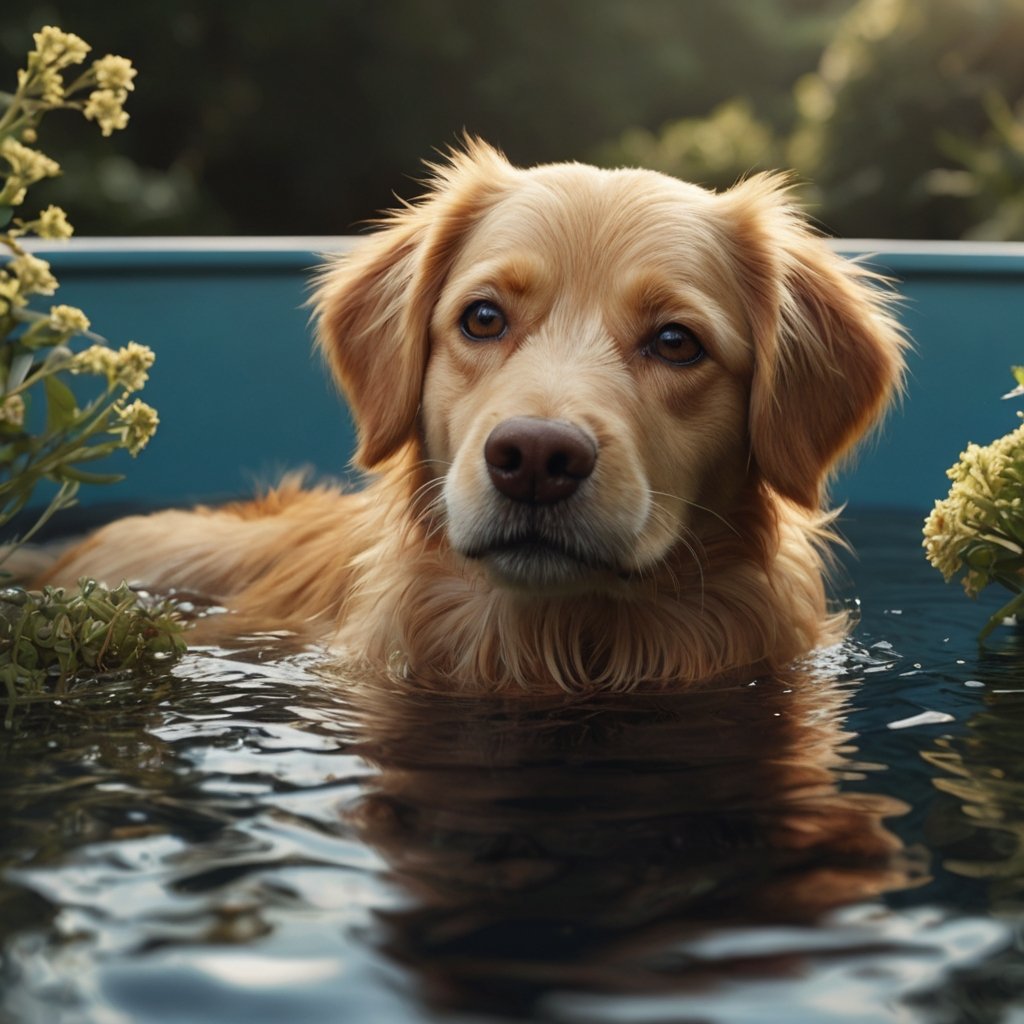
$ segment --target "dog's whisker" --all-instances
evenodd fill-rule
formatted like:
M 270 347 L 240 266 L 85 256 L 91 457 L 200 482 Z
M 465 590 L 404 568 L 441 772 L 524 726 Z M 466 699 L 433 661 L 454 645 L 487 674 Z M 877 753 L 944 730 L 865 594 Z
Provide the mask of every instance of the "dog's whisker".
M 706 550 L 702 540 L 690 526 L 676 522 L 668 511 L 656 505 L 652 505 L 650 518 L 653 523 L 678 540 L 686 546 L 688 550 L 698 562 L 706 562 Z M 686 537 L 690 538 L 689 542 L 684 541 Z
M 648 494 L 666 497 L 679 501 L 688 506 L 713 516 L 717 519 L 728 529 L 739 538 L 741 535 L 734 525 L 727 520 L 724 516 L 717 511 L 692 500 L 669 492 L 648 488 Z
M 707 561 L 707 552 L 701 539 L 692 529 L 687 526 L 674 523 L 666 511 L 654 506 L 652 517 L 656 523 L 666 528 L 667 532 L 673 533 L 677 541 L 689 554 L 697 572 L 701 611 L 703 607 L 705 587 L 705 568 Z M 670 561 L 665 561 L 661 567 L 672 580 L 677 600 L 682 600 L 683 586 L 675 568 Z
M 431 480 L 420 486 L 415 493 L 413 503 L 419 510 L 415 517 L 410 517 L 407 525 L 411 529 L 418 527 L 424 530 L 423 537 L 425 541 L 432 541 L 445 527 L 445 512 L 443 486 L 444 480 Z M 438 492 L 425 501 L 431 489 Z
M 442 491 L 445 483 L 444 478 L 435 478 L 426 481 L 418 486 L 413 492 L 410 501 L 415 504 L 432 490 Z M 437 501 L 437 497 L 433 497 L 430 502 L 432 504 Z
M 427 541 L 431 541 L 443 532 L 445 527 L 445 523 L 443 517 L 439 515 L 432 518 L 425 532 L 424 536 Z
M 706 553 L 700 539 L 688 529 L 684 527 L 676 539 L 689 555 L 697 575 L 697 588 L 702 612 L 704 596 Z M 674 595 L 679 602 L 685 599 L 683 582 L 675 566 L 670 559 L 639 568 L 642 575 L 649 572 L 651 580 L 657 580 L 659 572 L 668 577 Z M 692 543 L 688 538 L 692 537 Z
M 425 455 L 420 458 L 419 463 L 421 465 L 425 465 L 434 464 L 449 467 L 453 464 L 453 461 L 449 459 L 442 459 Z
M 698 573 L 698 588 L 700 613 L 703 614 L 704 610 L 705 590 L 705 576 L 704 569 L 701 558 L 694 546 L 689 543 L 684 535 L 680 537 L 680 541 L 692 556 Z M 669 566 L 668 568 L 671 575 L 675 575 L 673 567 Z

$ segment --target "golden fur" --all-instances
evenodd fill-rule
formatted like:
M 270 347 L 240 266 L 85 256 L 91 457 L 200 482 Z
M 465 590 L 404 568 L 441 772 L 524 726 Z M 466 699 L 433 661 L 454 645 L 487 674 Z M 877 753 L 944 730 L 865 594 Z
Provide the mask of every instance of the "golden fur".
M 702 680 L 735 669 L 776 669 L 836 635 L 838 623 L 826 613 L 822 552 L 831 537 L 821 503 L 829 470 L 881 416 L 901 380 L 903 339 L 869 273 L 834 254 L 791 204 L 782 178 L 760 174 L 719 195 L 656 173 L 563 164 L 518 169 L 484 143 L 472 142 L 435 171 L 426 196 L 390 215 L 376 234 L 322 272 L 315 298 L 320 345 L 351 407 L 359 431 L 355 465 L 375 475 L 365 490 L 304 489 L 294 481 L 252 503 L 128 518 L 106 527 L 64 557 L 49 579 L 66 582 L 84 574 L 206 591 L 248 618 L 274 624 L 304 622 L 341 655 L 425 684 L 468 689 L 625 688 Z M 596 447 L 594 471 L 568 499 L 536 507 L 511 500 L 492 486 L 481 450 L 495 425 L 523 416 L 574 424 Z M 666 323 L 682 324 L 697 335 L 707 355 L 692 365 L 672 365 L 652 356 L 648 339 Z M 508 322 L 500 341 L 471 341 L 460 329 L 460 317 L 474 300 L 499 305 Z M 542 541 L 520 552 L 500 549 L 519 529 Z

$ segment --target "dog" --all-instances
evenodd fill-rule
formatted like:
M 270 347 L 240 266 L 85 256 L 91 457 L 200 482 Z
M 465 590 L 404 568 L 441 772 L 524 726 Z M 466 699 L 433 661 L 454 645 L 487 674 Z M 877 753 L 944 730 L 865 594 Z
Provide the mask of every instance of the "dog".
M 339 659 L 428 687 L 468 690 L 611 690 L 684 685 L 730 673 L 774 671 L 841 635 L 844 623 L 827 609 L 825 583 L 833 517 L 822 509 L 827 480 L 837 464 L 878 421 L 901 387 L 906 339 L 892 312 L 892 297 L 871 272 L 835 254 L 796 207 L 785 175 L 760 173 L 719 194 L 649 170 L 597 168 L 572 162 L 520 169 L 483 141 L 469 140 L 431 168 L 426 194 L 388 215 L 356 251 L 330 262 L 313 286 L 319 345 L 349 404 L 358 430 L 354 464 L 373 478 L 353 494 L 291 480 L 255 501 L 126 518 L 105 527 L 65 555 L 46 580 L 69 583 L 82 575 L 209 593 L 246 620 L 301 625 L 328 643 Z

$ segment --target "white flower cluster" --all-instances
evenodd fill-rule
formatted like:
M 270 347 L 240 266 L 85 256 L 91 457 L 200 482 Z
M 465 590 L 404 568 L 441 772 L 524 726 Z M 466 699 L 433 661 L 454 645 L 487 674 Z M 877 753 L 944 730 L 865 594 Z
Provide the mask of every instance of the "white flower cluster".
M 24 201 L 28 187 L 43 178 L 57 176 L 60 172 L 59 164 L 41 152 L 34 150 L 11 137 L 0 140 L 0 158 L 8 164 L 8 170 L 2 175 L 6 179 L 0 192 L 0 201 L 7 205 L 16 206 Z
M 937 503 L 924 524 L 924 545 L 928 559 L 949 580 L 964 570 L 963 586 L 969 595 L 974 596 L 1002 570 L 1016 571 L 1015 561 L 1024 558 L 1024 429 L 1023 425 L 987 446 L 970 444 L 947 474 L 952 483 L 948 496 Z
M 75 355 L 69 343 L 77 335 L 89 335 L 90 321 L 83 311 L 67 304 L 51 304 L 48 313 L 34 307 L 34 296 L 53 296 L 59 285 L 47 261 L 33 254 L 23 240 L 28 235 L 57 240 L 71 238 L 74 230 L 62 208 L 50 204 L 32 218 L 9 208 L 22 206 L 31 185 L 62 173 L 57 162 L 35 148 L 41 119 L 54 109 L 77 110 L 106 136 L 128 124 L 124 103 L 133 89 L 136 72 L 128 59 L 110 54 L 72 72 L 68 69 L 85 63 L 91 48 L 79 37 L 49 25 L 33 35 L 35 46 L 18 76 L 15 93 L 0 92 L 0 252 L 6 253 L 0 263 L 0 443 L 0 529 L 29 501 L 37 484 L 46 479 L 62 481 L 38 522 L 71 503 L 78 486 L 90 477 L 77 467 L 86 460 L 103 458 L 122 448 L 135 457 L 153 436 L 159 421 L 156 411 L 143 401 L 128 399 L 145 385 L 155 356 L 149 347 L 132 342 L 117 350 L 95 343 Z M 92 374 L 102 378 L 102 393 L 80 405 L 66 374 Z M 27 416 L 27 410 L 43 406 L 46 415 Z M 18 542 L 0 549 L 0 563 Z
M 134 79 L 137 73 L 128 58 L 112 55 L 108 55 L 94 62 L 92 70 L 99 88 L 91 92 L 83 111 L 85 117 L 98 123 L 104 136 L 110 136 L 113 131 L 126 128 L 130 116 L 122 109 L 129 92 L 134 89 Z
M 109 386 L 122 388 L 126 393 L 141 390 L 148 379 L 148 372 L 156 357 L 149 347 L 131 341 L 125 347 L 115 350 L 102 345 L 93 345 L 74 356 L 69 367 L 72 373 L 87 373 L 106 376 Z
M 58 286 L 57 280 L 51 272 L 49 262 L 27 253 L 22 253 L 9 261 L 4 268 L 0 270 L 0 317 L 28 304 L 28 296 L 33 294 L 52 295 Z
M 156 409 L 137 399 L 127 405 L 114 407 L 118 417 L 118 423 L 110 432 L 117 435 L 133 457 L 138 455 L 155 433 L 160 421 Z
M 128 58 L 109 54 L 93 62 L 91 67 L 69 85 L 64 83 L 63 72 L 71 66 L 83 63 L 91 49 L 80 37 L 52 26 L 47 26 L 33 35 L 36 46 L 28 55 L 26 67 L 17 73 L 18 89 L 13 106 L 4 120 L 14 126 L 21 125 L 20 140 L 0 131 L 0 155 L 9 167 L 3 176 L 7 179 L 0 193 L 0 203 L 15 206 L 23 201 L 27 187 L 44 177 L 52 177 L 60 172 L 59 165 L 50 158 L 26 145 L 36 139 L 35 127 L 23 112 L 29 109 L 37 114 L 59 107 L 79 108 L 85 117 L 96 122 L 105 137 L 126 126 L 130 117 L 123 108 L 137 73 Z M 90 90 L 84 102 L 74 97 L 86 89 Z

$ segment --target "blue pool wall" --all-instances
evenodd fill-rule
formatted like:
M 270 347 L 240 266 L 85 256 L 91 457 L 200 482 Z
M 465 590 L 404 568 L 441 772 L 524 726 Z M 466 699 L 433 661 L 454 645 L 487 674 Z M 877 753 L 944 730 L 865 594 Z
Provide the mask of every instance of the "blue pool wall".
M 354 445 L 353 426 L 313 347 L 308 301 L 310 277 L 327 253 L 346 251 L 358 243 L 354 238 L 236 239 L 109 239 L 37 244 L 35 251 L 50 262 L 62 286 L 54 300 L 83 308 L 96 331 L 117 346 L 131 339 L 152 346 L 158 358 L 142 397 L 159 409 L 161 427 L 147 449 L 135 460 L 118 454 L 112 468 L 127 474 L 120 484 L 82 489 L 81 502 L 156 505 L 215 501 L 246 495 L 292 468 L 309 467 L 318 475 L 352 479 L 348 464 Z M 856 507 L 927 509 L 949 489 L 945 471 L 969 441 L 986 443 L 1015 427 L 1024 401 L 1004 401 L 999 397 L 1013 386 L 1009 366 L 1024 362 L 1024 244 L 936 243 L 842 240 L 833 244 L 845 256 L 864 260 L 893 279 L 902 300 L 897 312 L 913 340 L 905 398 L 876 436 L 834 481 L 832 501 Z

